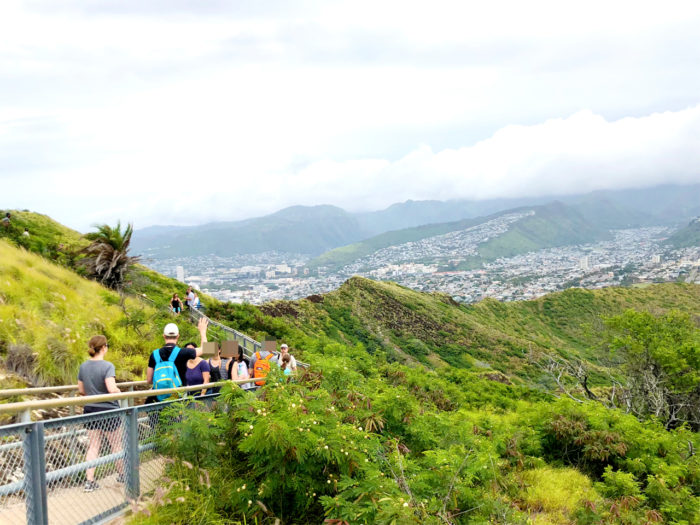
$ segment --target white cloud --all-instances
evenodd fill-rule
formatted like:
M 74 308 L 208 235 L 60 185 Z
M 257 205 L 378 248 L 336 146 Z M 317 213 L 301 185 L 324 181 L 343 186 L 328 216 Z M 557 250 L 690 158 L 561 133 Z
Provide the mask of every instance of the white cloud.
M 351 209 L 371 209 L 409 198 L 477 198 L 570 192 L 672 181 L 697 181 L 698 109 L 700 86 L 700 2 L 589 1 L 580 5 L 557 1 L 431 2 L 357 1 L 265 4 L 140 0 L 28 2 L 6 0 L 0 8 L 0 207 L 30 207 L 82 230 L 99 221 L 135 221 L 137 228 L 156 223 L 192 223 L 260 215 L 288 205 L 332 203 Z
M 553 119 L 534 126 L 507 126 L 489 138 L 472 146 L 435 152 L 427 145 L 394 162 L 371 161 L 323 162 L 312 165 L 296 174 L 295 183 L 299 190 L 289 187 L 294 199 L 305 199 L 310 205 L 314 199 L 359 209 L 377 208 L 408 199 L 474 199 L 582 193 L 600 189 L 614 189 L 670 183 L 687 184 L 700 183 L 700 105 L 682 111 L 660 113 L 638 118 L 626 118 L 611 122 L 589 111 L 582 111 L 563 119 Z

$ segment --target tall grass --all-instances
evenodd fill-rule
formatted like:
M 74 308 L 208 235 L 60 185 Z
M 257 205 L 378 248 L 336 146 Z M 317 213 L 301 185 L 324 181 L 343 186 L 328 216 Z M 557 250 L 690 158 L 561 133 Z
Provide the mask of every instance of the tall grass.
M 162 345 L 161 331 L 164 323 L 170 320 L 165 310 L 134 297 L 121 298 L 118 294 L 28 251 L 13 246 L 0 239 L 0 354 L 6 367 L 35 384 L 70 384 L 75 382 L 79 365 L 87 356 L 87 341 L 94 334 L 104 334 L 111 344 L 107 358 L 116 365 L 118 380 L 143 378 L 149 352 Z M 182 337 L 193 337 L 195 330 L 181 321 Z

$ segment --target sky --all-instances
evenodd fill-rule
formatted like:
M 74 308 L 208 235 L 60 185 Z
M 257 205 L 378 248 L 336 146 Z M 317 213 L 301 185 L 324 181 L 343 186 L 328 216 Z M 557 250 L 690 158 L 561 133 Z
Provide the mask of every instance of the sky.
M 669 183 L 700 184 L 700 1 L 440 1 L 353 1 L 96 0 L 1 1 L 0 10 L 0 209 L 32 209 L 83 232 L 96 223 L 132 222 L 137 229 L 158 224 L 189 225 L 259 216 L 293 205 L 333 204 L 351 211 L 375 210 L 410 199 L 478 199 L 576 193 Z

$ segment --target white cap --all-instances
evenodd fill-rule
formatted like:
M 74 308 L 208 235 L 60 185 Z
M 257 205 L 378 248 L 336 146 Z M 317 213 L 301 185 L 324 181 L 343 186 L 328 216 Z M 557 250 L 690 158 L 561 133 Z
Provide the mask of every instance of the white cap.
M 164 336 L 169 337 L 175 337 L 179 336 L 179 330 L 176 324 L 172 323 L 170 323 L 165 326 L 163 333 Z
M 288 348 L 288 345 L 285 343 L 283 343 L 280 348 Z

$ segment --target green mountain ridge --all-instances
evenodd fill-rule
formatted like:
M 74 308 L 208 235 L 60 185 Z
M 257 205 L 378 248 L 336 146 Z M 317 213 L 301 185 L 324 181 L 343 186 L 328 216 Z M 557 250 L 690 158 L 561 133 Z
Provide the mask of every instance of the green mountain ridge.
M 686 226 L 676 231 L 666 240 L 666 244 L 676 249 L 689 247 L 700 246 L 700 216 L 692 221 Z
M 229 223 L 215 223 L 187 228 L 169 227 L 156 227 L 135 232 L 132 249 L 138 253 L 146 253 L 150 256 L 165 257 L 214 254 L 221 257 L 270 251 L 307 254 L 319 254 L 340 244 L 346 244 L 367 236 L 352 215 L 337 207 L 324 205 L 311 207 L 299 206 L 290 207 L 268 216 Z
M 419 363 L 430 367 L 453 366 L 470 369 L 490 368 L 518 380 L 539 382 L 544 376 L 533 367 L 528 354 L 532 352 L 588 361 L 598 367 L 602 342 L 600 331 L 603 317 L 618 315 L 629 309 L 656 312 L 676 308 L 695 316 L 700 316 L 700 286 L 676 283 L 660 284 L 644 288 L 607 288 L 598 290 L 572 289 L 547 295 L 535 300 L 504 303 L 489 299 L 470 305 L 460 305 L 445 294 L 417 292 L 391 282 L 379 282 L 355 276 L 337 290 L 320 297 L 294 301 L 278 301 L 261 305 L 260 311 L 270 316 L 279 318 L 307 334 L 323 335 L 346 344 L 362 343 L 371 353 L 384 352 L 401 361 Z M 267 336 L 284 337 L 287 333 L 277 333 L 266 325 L 251 324 L 245 328 L 257 332 L 262 329 Z
M 481 244 L 478 249 L 479 255 L 467 262 L 467 266 L 478 266 L 482 262 L 515 255 L 544 248 L 586 243 L 608 239 L 610 235 L 606 229 L 586 220 L 577 209 L 559 202 L 555 202 L 542 206 L 526 207 L 507 210 L 490 216 L 447 223 L 428 225 L 385 233 L 357 243 L 332 250 L 311 261 L 308 266 L 315 267 L 323 266 L 332 270 L 338 270 L 344 266 L 381 249 L 469 228 L 489 221 L 507 214 L 534 211 L 534 215 L 527 216 L 519 220 L 509 227 L 508 231 Z

